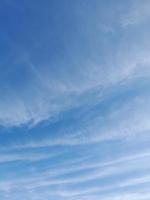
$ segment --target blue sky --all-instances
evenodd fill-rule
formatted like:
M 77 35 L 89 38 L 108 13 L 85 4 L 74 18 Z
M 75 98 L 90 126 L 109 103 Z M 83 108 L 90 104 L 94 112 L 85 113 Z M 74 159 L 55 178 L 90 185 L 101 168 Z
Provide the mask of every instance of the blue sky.
M 108 0 L 42 0 L 1 0 L 0 13 L 0 135 L 0 199 L 5 200 L 99 200 L 150 200 L 150 194 L 150 144 L 150 94 L 149 90 L 150 84 L 150 1 L 146 0 Z

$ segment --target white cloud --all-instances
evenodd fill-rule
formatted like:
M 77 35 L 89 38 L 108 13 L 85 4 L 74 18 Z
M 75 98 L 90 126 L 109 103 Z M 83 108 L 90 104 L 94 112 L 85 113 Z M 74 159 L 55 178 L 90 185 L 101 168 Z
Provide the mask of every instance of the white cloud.
M 72 132 L 68 135 L 67 133 L 62 136 L 57 136 L 52 138 L 50 137 L 42 139 L 39 141 L 34 139 L 27 142 L 9 145 L 9 148 L 35 148 L 51 146 L 72 146 L 89 144 L 101 142 L 109 140 L 117 140 L 129 138 L 136 135 L 143 134 L 143 138 L 150 130 L 150 126 L 149 122 L 150 112 L 148 106 L 150 103 L 149 95 L 144 97 L 136 97 L 129 102 L 131 103 L 124 104 L 121 108 L 119 107 L 117 111 L 116 108 L 112 109 L 110 113 L 108 113 L 105 117 L 99 116 L 94 119 L 87 121 L 88 125 L 85 127 L 80 127 L 77 131 Z M 99 124 L 103 122 L 103 128 Z M 64 132 L 68 130 L 66 129 Z
M 103 67 L 100 61 L 93 61 L 89 59 L 83 64 L 82 68 L 78 66 L 71 72 L 67 72 L 68 69 L 64 67 L 63 72 L 60 77 L 59 65 L 58 68 L 58 72 L 53 73 L 52 75 L 49 67 L 45 67 L 46 71 L 41 68 L 35 66 L 28 60 L 26 60 L 27 66 L 30 70 L 31 76 L 32 78 L 26 86 L 20 90 L 16 90 L 16 88 L 10 88 L 9 87 L 10 91 L 6 92 L 3 97 L 0 101 L 0 125 L 8 127 L 25 125 L 26 124 L 35 125 L 45 120 L 50 120 L 59 116 L 60 114 L 69 109 L 86 103 L 88 104 L 88 94 L 91 99 L 92 92 L 97 91 L 100 93 L 100 98 L 92 101 L 100 101 L 107 93 L 110 89 L 114 89 L 123 82 L 134 79 L 140 77 L 148 77 L 150 73 L 149 72 L 149 66 L 150 62 L 149 57 L 149 47 L 143 47 L 139 43 L 139 47 L 135 45 L 135 41 L 130 44 L 130 49 L 126 49 L 126 41 L 121 41 L 121 44 L 118 50 L 114 56 L 116 58 L 112 58 L 113 52 L 109 53 L 106 61 L 106 65 Z
M 125 16 L 123 16 L 122 23 L 123 26 L 126 27 L 132 25 L 140 25 L 145 22 L 149 21 L 150 17 L 150 4 L 149 0 L 139 0 L 135 1 L 130 1 L 130 6 L 129 10 Z
M 1 153 L 0 156 L 0 161 L 1 165 L 3 163 L 9 162 L 22 161 L 31 161 L 29 162 L 39 161 L 52 158 L 59 156 L 62 153 L 53 153 L 49 154 L 45 153 L 21 153 L 17 152 L 19 153 Z
M 58 167 L 52 168 L 47 171 L 40 174 L 38 172 L 31 176 L 23 177 L 18 179 L 5 181 L 0 182 L 1 187 L 1 191 L 7 191 L 5 190 L 13 191 L 17 190 L 22 184 L 22 189 L 29 191 L 38 189 L 43 188 L 58 187 L 61 185 L 68 187 L 73 184 L 85 183 L 92 180 L 99 180 L 110 177 L 114 176 L 119 176 L 135 170 L 143 171 L 146 167 L 148 170 L 149 166 L 147 165 L 143 165 L 143 163 L 149 160 L 150 156 L 150 152 L 142 152 L 144 153 L 139 153 L 135 155 L 131 155 L 119 158 L 115 160 L 105 162 L 101 162 L 93 164 L 91 162 L 84 164 L 77 163 L 76 165 L 72 164 L 72 166 L 63 166 L 66 168 Z M 82 188 L 82 190 L 73 190 L 70 194 L 70 190 L 65 192 L 65 191 L 60 192 L 62 196 L 74 196 L 78 195 L 87 194 L 103 191 L 110 191 L 108 190 L 124 187 L 129 187 L 129 186 L 142 184 L 150 181 L 149 175 L 144 175 L 140 177 L 134 177 L 124 178 L 123 182 L 118 179 L 113 185 L 109 184 L 102 186 L 90 186 L 87 188 Z M 62 176 L 72 173 L 77 174 L 75 173 L 83 170 L 85 171 L 88 169 L 87 173 L 78 175 L 72 177 L 72 176 L 62 178 Z

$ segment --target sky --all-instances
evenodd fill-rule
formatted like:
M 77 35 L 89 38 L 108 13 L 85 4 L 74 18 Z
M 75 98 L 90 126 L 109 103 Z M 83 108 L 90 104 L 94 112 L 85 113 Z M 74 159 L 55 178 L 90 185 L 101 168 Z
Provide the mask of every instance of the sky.
M 5 200 L 118 200 L 150 200 L 150 194 L 150 89 L 150 0 L 41 0 L 0 0 L 0 7 L 0 199 Z

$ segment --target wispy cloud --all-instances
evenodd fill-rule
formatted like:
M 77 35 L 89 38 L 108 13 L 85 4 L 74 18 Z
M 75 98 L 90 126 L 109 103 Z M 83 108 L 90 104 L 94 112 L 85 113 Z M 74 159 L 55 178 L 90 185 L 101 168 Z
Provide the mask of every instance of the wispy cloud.
M 69 134 L 66 133 L 62 136 L 48 137 L 39 141 L 40 140 L 28 140 L 28 142 L 24 142 L 10 145 L 9 148 L 32 148 L 61 146 L 75 146 L 79 145 L 92 144 L 107 141 L 124 139 L 132 137 L 136 135 L 142 134 L 143 136 L 147 135 L 150 129 L 149 120 L 149 109 L 146 107 L 149 103 L 149 95 L 145 98 L 141 97 L 135 97 L 130 103 L 122 105 L 123 106 L 119 110 L 115 109 L 111 109 L 105 117 L 101 116 L 96 116 L 93 120 L 89 119 L 86 123 L 91 125 L 81 127 L 75 131 L 73 131 Z M 64 132 L 68 132 L 67 128 Z M 98 124 L 103 124 L 102 127 Z
M 91 58 L 84 58 L 84 62 L 75 62 L 79 55 L 72 55 L 73 59 L 70 61 L 55 63 L 52 64 L 57 67 L 57 70 L 49 69 L 49 63 L 43 63 L 44 66 L 33 64 L 31 55 L 23 56 L 21 55 L 21 61 L 19 61 L 19 65 L 23 65 L 22 70 L 28 70 L 28 77 L 29 81 L 25 80 L 24 86 L 20 88 L 15 86 L 12 90 L 10 85 L 7 86 L 8 88 L 0 102 L 0 121 L 1 125 L 8 127 L 30 124 L 35 125 L 43 121 L 52 119 L 71 108 L 75 108 L 85 103 L 83 99 L 91 98 L 91 93 L 88 91 L 98 91 L 101 95 L 101 99 L 104 96 L 109 88 L 114 89 L 123 82 L 134 79 L 138 77 L 149 77 L 149 66 L 150 62 L 149 57 L 149 47 L 147 46 L 143 47 L 143 43 L 147 43 L 147 38 L 138 41 L 139 44 L 137 45 L 138 38 L 133 40 L 130 45 L 130 49 L 127 48 L 128 41 L 122 37 L 116 53 L 114 56 L 113 50 L 111 46 L 105 49 L 110 48 L 107 57 L 104 61 L 94 60 Z M 17 74 L 18 67 L 12 71 Z M 16 64 L 17 57 L 12 65 Z M 59 69 L 62 64 L 63 70 Z M 65 66 L 70 64 L 70 68 Z M 71 65 L 75 65 L 75 67 L 71 67 Z M 86 100 L 87 106 L 89 102 Z M 26 53 L 22 52 L 23 55 Z
M 130 1 L 130 4 L 129 11 L 127 11 L 126 15 L 123 17 L 122 24 L 124 27 L 135 25 L 141 25 L 141 24 L 146 22 L 149 21 L 150 17 L 149 9 L 150 5 L 150 2 L 147 0 L 142 1 L 138 0 L 139 1 L 134 2 L 136 1 Z
M 44 2 L 30 0 L 22 1 L 3 1 L 0 10 L 1 19 L 0 26 L 1 30 L 0 35 L 0 153 L 0 199 L 7 200 L 24 200 L 28 199 L 35 200 L 47 199 L 60 200 L 97 200 L 101 199 L 108 200 L 150 200 L 149 190 L 150 182 L 149 170 L 150 166 L 150 150 L 149 146 L 150 136 L 150 95 L 149 91 L 150 79 L 150 45 L 149 34 L 150 4 L 148 0 L 136 0 L 118 1 L 112 0 L 108 2 L 96 0 L 78 1 L 42 1 Z

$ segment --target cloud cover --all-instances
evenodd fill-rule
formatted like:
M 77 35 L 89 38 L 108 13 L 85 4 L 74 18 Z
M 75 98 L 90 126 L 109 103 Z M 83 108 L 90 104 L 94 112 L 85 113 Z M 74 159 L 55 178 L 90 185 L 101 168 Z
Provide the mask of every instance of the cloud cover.
M 2 1 L 2 5 L 0 15 L 3 20 L 0 24 L 1 29 L 0 40 L 1 59 L 0 64 L 0 95 L 0 198 L 6 200 L 30 199 L 35 200 L 47 199 L 62 200 L 90 200 L 105 199 L 120 200 L 124 199 L 133 200 L 149 199 L 149 190 L 150 182 L 149 167 L 150 151 L 149 146 L 150 138 L 149 134 L 150 128 L 149 122 L 150 114 L 150 99 L 149 86 L 150 82 L 149 55 L 150 50 L 149 31 L 149 0 L 135 1 L 129 0 L 125 1 L 113 0 L 107 2 L 102 0 L 72 1 L 66 0 L 50 1 L 28 0 L 24 1 L 14 0 L 12 1 Z

